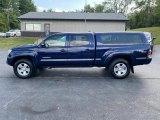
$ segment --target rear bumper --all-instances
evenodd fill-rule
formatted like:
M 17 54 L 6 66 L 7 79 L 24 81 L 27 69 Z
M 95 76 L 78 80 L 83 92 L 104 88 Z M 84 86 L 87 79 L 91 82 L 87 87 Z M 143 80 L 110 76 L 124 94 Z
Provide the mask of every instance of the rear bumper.
M 140 59 L 136 60 L 136 61 L 133 66 L 144 65 L 150 64 L 152 60 L 152 58 L 143 58 L 145 59 Z
M 150 64 L 152 60 L 152 58 L 149 58 L 145 60 L 145 64 Z

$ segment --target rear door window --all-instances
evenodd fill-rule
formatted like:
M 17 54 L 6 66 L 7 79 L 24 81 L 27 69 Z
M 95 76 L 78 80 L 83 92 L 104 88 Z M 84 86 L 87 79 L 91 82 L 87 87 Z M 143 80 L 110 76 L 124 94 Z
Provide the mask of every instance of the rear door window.
M 88 46 L 90 44 L 90 40 L 88 35 L 84 34 L 72 34 L 70 38 L 70 46 Z
M 141 35 L 137 34 L 99 34 L 97 37 L 97 43 L 98 45 L 111 44 L 139 44 L 143 43 L 143 41 Z

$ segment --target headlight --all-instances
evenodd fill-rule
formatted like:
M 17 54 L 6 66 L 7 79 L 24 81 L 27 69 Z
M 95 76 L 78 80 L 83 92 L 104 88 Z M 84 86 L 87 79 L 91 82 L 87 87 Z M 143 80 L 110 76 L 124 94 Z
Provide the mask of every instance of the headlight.
M 9 54 L 13 51 L 11 50 L 12 49 L 8 50 L 8 54 Z

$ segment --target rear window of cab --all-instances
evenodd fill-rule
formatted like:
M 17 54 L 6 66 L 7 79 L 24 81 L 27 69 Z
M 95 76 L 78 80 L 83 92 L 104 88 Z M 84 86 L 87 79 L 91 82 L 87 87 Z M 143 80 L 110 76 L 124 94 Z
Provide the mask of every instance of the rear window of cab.
M 130 44 L 140 44 L 144 43 L 143 38 L 144 37 L 140 34 L 114 34 L 110 33 L 112 34 L 106 33 L 108 34 L 97 34 L 96 39 L 97 41 L 97 45 L 101 45 L 112 44 L 119 44 L 117 45 L 123 44 L 121 45 Z

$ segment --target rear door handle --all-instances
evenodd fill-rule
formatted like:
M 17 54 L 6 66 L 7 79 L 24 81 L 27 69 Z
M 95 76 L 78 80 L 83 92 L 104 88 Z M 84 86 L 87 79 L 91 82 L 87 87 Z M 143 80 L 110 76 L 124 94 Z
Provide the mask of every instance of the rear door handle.
M 85 49 L 85 51 L 89 51 L 91 49 Z

